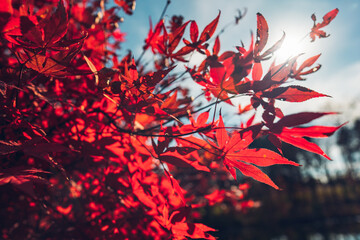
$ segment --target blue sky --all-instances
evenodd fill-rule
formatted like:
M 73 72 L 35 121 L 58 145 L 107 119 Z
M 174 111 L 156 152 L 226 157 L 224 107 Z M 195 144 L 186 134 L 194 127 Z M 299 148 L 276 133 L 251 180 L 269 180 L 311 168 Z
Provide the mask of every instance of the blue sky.
M 360 1 L 354 0 L 317 0 L 288 1 L 282 0 L 228 0 L 224 1 L 212 0 L 172 0 L 164 17 L 168 19 L 173 15 L 183 15 L 186 20 L 194 20 L 198 23 L 200 31 L 214 18 L 221 9 L 221 15 L 218 30 L 234 19 L 237 9 L 243 10 L 246 6 L 248 10 L 245 17 L 237 26 L 229 28 L 220 38 L 222 51 L 232 50 L 243 41 L 247 47 L 250 40 L 250 31 L 256 32 L 256 13 L 261 12 L 268 21 L 270 38 L 268 44 L 270 45 L 280 38 L 284 30 L 290 46 L 292 42 L 300 43 L 296 52 L 306 52 L 305 58 L 321 53 L 323 54 L 318 61 L 322 65 L 322 69 L 316 73 L 309 76 L 307 81 L 300 84 L 329 95 L 334 98 L 328 98 L 311 100 L 298 106 L 302 110 L 315 110 L 331 106 L 332 110 L 347 112 L 345 108 L 351 101 L 360 102 L 360 34 L 359 30 L 360 22 Z M 125 20 L 120 26 L 121 30 L 127 33 L 127 42 L 122 45 L 124 49 L 132 49 L 136 59 L 139 55 L 149 28 L 149 16 L 156 23 L 167 0 L 138 0 L 133 16 L 124 16 Z M 324 30 L 332 35 L 328 38 L 320 39 L 311 44 L 307 39 L 300 41 L 309 31 L 313 23 L 310 17 L 312 13 L 316 14 L 318 20 L 322 21 L 322 16 L 334 8 L 339 8 L 339 14 Z M 353 114 L 354 110 L 349 113 L 345 113 L 345 119 L 347 114 Z M 189 38 L 186 32 L 185 37 Z
M 356 117 L 360 117 L 360 14 L 360 0 L 303 0 L 299 1 L 283 0 L 172 0 L 164 17 L 168 19 L 173 15 L 183 15 L 186 20 L 194 20 L 198 23 L 200 32 L 221 10 L 221 17 L 219 23 L 218 30 L 228 23 L 233 21 L 238 9 L 243 10 L 246 6 L 248 10 L 245 17 L 236 27 L 230 28 L 220 37 L 221 43 L 221 51 L 232 50 L 243 41 L 247 47 L 250 40 L 250 31 L 256 32 L 256 13 L 261 12 L 268 22 L 270 38 L 267 44 L 271 45 L 280 38 L 284 30 L 291 49 L 291 42 L 298 43 L 310 30 L 313 23 L 310 17 L 314 12 L 318 20 L 322 20 L 323 15 L 335 8 L 339 8 L 339 14 L 324 30 L 332 35 L 328 38 L 320 39 L 311 44 L 307 38 L 299 43 L 296 52 L 304 52 L 306 58 L 322 53 L 318 61 L 323 67 L 317 72 L 309 76 L 306 82 L 297 83 L 333 97 L 310 100 L 302 103 L 285 103 L 282 107 L 286 113 L 305 111 L 334 111 L 343 113 L 336 117 L 322 118 L 322 124 L 332 125 L 350 121 Z M 121 30 L 127 33 L 127 42 L 123 45 L 124 49 L 132 49 L 136 59 L 140 55 L 144 41 L 149 28 L 149 16 L 155 23 L 158 19 L 167 0 L 138 0 L 134 15 L 125 17 L 124 23 L 120 26 Z M 338 160 L 332 162 L 330 167 L 335 170 L 342 168 L 341 154 L 338 148 L 333 147 L 327 151 L 331 157 Z M 325 142 L 335 141 L 335 138 L 330 138 Z M 184 36 L 189 39 L 187 32 Z

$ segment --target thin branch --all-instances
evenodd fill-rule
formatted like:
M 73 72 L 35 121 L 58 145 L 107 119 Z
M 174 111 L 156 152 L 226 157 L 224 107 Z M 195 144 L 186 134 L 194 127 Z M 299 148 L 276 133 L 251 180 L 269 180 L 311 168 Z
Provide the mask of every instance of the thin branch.
M 169 137 L 174 138 L 178 137 L 191 135 L 197 133 L 208 131 L 211 126 L 210 124 L 209 126 L 202 128 L 200 128 L 194 131 L 186 133 L 170 135 L 171 134 L 149 134 L 145 132 L 149 131 L 148 129 L 136 131 L 131 131 L 133 130 L 126 129 L 119 127 L 115 121 L 105 112 L 102 110 L 97 108 L 90 112 L 88 113 L 102 113 L 118 131 L 122 133 L 126 133 L 131 135 L 135 135 L 149 137 Z
M 228 98 L 222 100 L 216 101 L 198 109 L 193 111 L 190 111 L 190 114 L 193 114 L 204 110 L 214 105 L 215 104 L 227 101 L 227 100 L 232 99 L 234 98 L 244 96 L 241 94 L 237 95 L 235 95 Z M 145 130 L 141 130 L 145 132 L 154 130 L 154 129 L 158 128 L 163 125 L 167 124 L 173 121 L 173 119 L 170 119 L 161 125 L 157 125 L 149 128 Z M 186 114 L 181 114 L 177 116 L 175 116 L 179 119 L 183 117 L 188 116 L 188 113 L 184 113 Z

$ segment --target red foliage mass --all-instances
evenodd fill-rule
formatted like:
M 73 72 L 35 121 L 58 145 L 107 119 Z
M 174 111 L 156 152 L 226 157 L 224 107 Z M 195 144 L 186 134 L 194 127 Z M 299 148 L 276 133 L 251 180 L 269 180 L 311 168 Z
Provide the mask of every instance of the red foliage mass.
M 3 205 L 1 239 L 178 239 L 193 238 L 216 239 L 208 233 L 215 229 L 193 221 L 201 215 L 197 210 L 206 205 L 226 204 L 230 208 L 242 211 L 257 204 L 245 198 L 249 184 L 240 184 L 240 173 L 278 189 L 278 186 L 259 168 L 279 164 L 299 165 L 281 156 L 281 142 L 286 142 L 303 149 L 328 157 L 318 146 L 304 138 L 328 137 L 340 127 L 317 126 L 299 127 L 328 113 L 305 112 L 286 116 L 276 105 L 276 101 L 301 102 L 326 95 L 298 85 L 286 85 L 289 79 L 304 80 L 301 76 L 316 72 L 319 67 L 304 71 L 318 60 L 319 55 L 310 58 L 297 68 L 297 56 L 277 66 L 274 62 L 263 77 L 262 62 L 270 58 L 280 46 L 285 36 L 263 53 L 268 40 L 268 25 L 261 13 L 257 14 L 257 34 L 247 50 L 244 46 L 220 54 L 220 39 L 217 35 L 211 53 L 208 49 L 220 19 L 220 13 L 200 32 L 195 20 L 184 22 L 182 16 L 174 16 L 168 24 L 162 19 L 149 30 L 143 50 L 151 49 L 155 56 L 154 69 L 145 71 L 140 58 L 133 60 L 131 52 L 120 60 L 119 55 L 124 35 L 117 27 L 121 19 L 115 11 L 119 9 L 130 15 L 135 9 L 135 0 L 115 0 L 117 6 L 107 9 L 103 1 L 69 1 L 7 0 L 0 3 L 1 58 L 0 85 L 0 152 L 1 158 L 0 181 L 0 200 Z M 228 128 L 216 106 L 223 102 L 233 105 L 231 99 L 241 95 L 250 99 L 251 105 L 234 108 L 242 115 L 249 111 L 254 111 L 262 121 L 255 121 L 255 114 L 238 126 Z M 187 74 L 202 87 L 208 104 L 204 106 L 197 105 L 190 96 L 187 87 L 172 83 Z M 178 62 L 187 62 L 193 52 L 201 53 L 205 60 L 198 66 L 187 67 L 182 74 L 173 70 Z M 278 149 L 278 153 L 262 148 L 248 148 L 255 139 L 266 135 Z M 311 31 L 311 38 L 326 36 L 319 29 L 330 23 L 336 15 L 337 9 L 324 16 L 323 23 L 315 25 Z M 190 41 L 183 37 L 188 25 L 190 29 Z M 214 115 L 210 117 L 209 110 L 214 109 Z

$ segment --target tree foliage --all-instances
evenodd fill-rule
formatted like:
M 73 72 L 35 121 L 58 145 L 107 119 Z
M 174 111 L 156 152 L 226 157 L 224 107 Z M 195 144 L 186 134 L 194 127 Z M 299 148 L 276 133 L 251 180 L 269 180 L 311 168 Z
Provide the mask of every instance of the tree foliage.
M 169 22 L 162 19 L 154 25 L 150 22 L 150 29 L 144 43 L 143 50 L 153 55 L 153 62 L 146 67 L 142 55 L 135 60 L 131 52 L 126 53 L 120 48 L 125 36 L 117 26 L 122 21 L 121 14 L 132 14 L 135 8 L 135 0 L 116 0 L 114 5 L 103 4 L 106 1 L 34 0 L 5 0 L 0 3 L 1 58 L 0 87 L 1 130 L 0 151 L 1 158 L 0 181 L 2 212 L 2 239 L 175 239 L 194 238 L 215 239 L 210 234 L 214 229 L 198 222 L 200 208 L 207 205 L 227 204 L 236 210 L 243 210 L 253 206 L 254 202 L 245 198 L 248 183 L 241 184 L 242 175 L 249 177 L 278 189 L 277 185 L 261 169 L 276 164 L 299 165 L 282 156 L 281 145 L 284 142 L 329 158 L 315 143 L 310 142 L 307 138 L 329 137 L 339 127 L 317 126 L 300 126 L 333 112 L 304 112 L 286 115 L 277 106 L 277 101 L 300 102 L 326 95 L 304 87 L 294 82 L 304 80 L 303 76 L 316 72 L 321 66 L 312 67 L 321 55 L 314 56 L 299 63 L 298 56 L 291 56 L 287 61 L 279 63 L 273 61 L 268 70 L 263 71 L 263 62 L 272 58 L 283 42 L 285 35 L 272 46 L 268 45 L 269 28 L 263 14 L 257 13 L 257 31 L 248 47 L 239 46 L 232 50 L 221 51 L 220 36 L 214 36 L 221 17 L 221 11 L 204 27 L 199 27 L 195 20 L 184 21 L 181 16 L 173 16 Z M 227 124 L 219 108 L 220 104 L 235 108 L 247 120 L 234 126 Z M 324 21 L 313 26 L 310 32 L 311 39 L 328 36 L 321 30 L 338 14 L 337 8 L 324 16 Z M 202 88 L 203 105 L 199 104 L 190 97 L 189 89 L 180 82 L 189 77 Z M 279 152 L 261 148 L 250 148 L 251 142 L 266 135 Z M 194 53 L 202 54 L 204 60 L 197 65 L 182 67 Z M 251 103 L 246 106 L 234 106 L 233 98 L 247 98 Z M 235 18 L 236 25 L 243 16 L 239 16 Z M 188 28 L 190 36 L 184 36 Z

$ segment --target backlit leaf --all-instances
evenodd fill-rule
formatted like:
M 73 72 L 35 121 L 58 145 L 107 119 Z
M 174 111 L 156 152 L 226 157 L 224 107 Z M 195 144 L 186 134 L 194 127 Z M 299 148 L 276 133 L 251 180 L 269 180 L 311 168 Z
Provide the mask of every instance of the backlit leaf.
M 198 27 L 196 22 L 195 21 L 191 21 L 190 30 L 190 38 L 193 43 L 197 41 L 199 33 Z
M 228 161 L 224 162 L 226 164 L 236 168 L 243 174 L 246 176 L 250 177 L 258 181 L 269 185 L 276 189 L 279 189 L 279 187 L 263 172 L 260 169 L 253 165 L 244 163 L 239 161 L 235 161 L 227 160 Z
M 267 22 L 261 13 L 257 13 L 257 29 L 256 40 L 255 44 L 254 51 L 255 56 L 261 52 L 264 48 L 268 40 L 268 32 L 269 30 Z
M 271 166 L 277 164 L 284 164 L 298 166 L 300 165 L 296 163 L 291 161 L 272 151 L 267 149 L 244 149 L 236 153 L 229 154 L 225 155 L 232 160 L 237 160 L 256 165 L 262 167 L 266 167 Z
M 340 9 L 336 8 L 334 9 L 323 16 L 323 21 L 320 23 L 315 24 L 316 18 L 314 14 L 311 17 L 314 22 L 314 25 L 311 30 L 310 35 L 310 36 L 313 42 L 317 36 L 319 38 L 324 38 L 330 36 L 320 29 L 328 25 L 337 15 Z
M 276 88 L 269 92 L 264 92 L 262 95 L 263 97 L 279 99 L 280 100 L 291 102 L 302 102 L 313 98 L 322 97 L 329 97 L 328 95 L 322 94 L 312 90 L 305 87 L 299 86 L 293 85 L 295 86 L 281 87 Z
M 224 146 L 228 143 L 229 139 L 229 137 L 225 128 L 222 118 L 222 117 L 220 114 L 218 128 L 216 131 L 216 137 L 218 145 L 220 149 L 224 148 Z
M 280 134 L 276 134 L 277 137 L 283 141 L 287 143 L 297 147 L 320 155 L 323 156 L 328 159 L 331 160 L 318 145 L 303 138 L 291 136 L 291 133 L 284 133 L 286 132 Z
M 215 31 L 220 17 L 220 10 L 219 13 L 217 17 L 205 27 L 200 36 L 200 39 L 198 39 L 202 42 L 204 42 L 211 38 Z
M 333 114 L 337 114 L 334 112 L 300 112 L 302 113 L 298 113 L 285 116 L 279 120 L 276 124 L 277 126 L 282 127 L 291 127 L 304 124 L 309 122 L 326 115 Z

